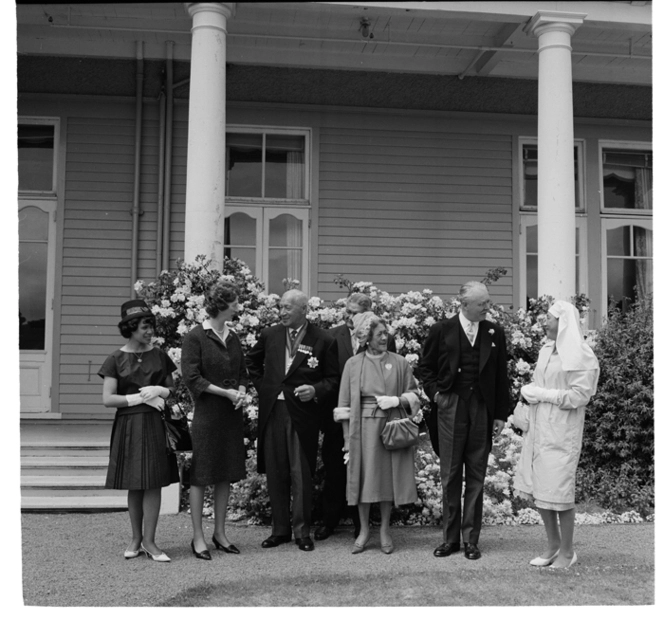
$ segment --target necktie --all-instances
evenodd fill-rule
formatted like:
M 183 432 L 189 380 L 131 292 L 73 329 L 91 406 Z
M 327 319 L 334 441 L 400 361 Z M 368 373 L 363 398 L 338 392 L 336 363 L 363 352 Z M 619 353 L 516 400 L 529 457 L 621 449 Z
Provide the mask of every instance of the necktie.
M 475 328 L 474 323 L 470 322 L 468 326 L 466 333 L 470 343 L 471 343 L 472 346 L 474 344 L 475 332 Z

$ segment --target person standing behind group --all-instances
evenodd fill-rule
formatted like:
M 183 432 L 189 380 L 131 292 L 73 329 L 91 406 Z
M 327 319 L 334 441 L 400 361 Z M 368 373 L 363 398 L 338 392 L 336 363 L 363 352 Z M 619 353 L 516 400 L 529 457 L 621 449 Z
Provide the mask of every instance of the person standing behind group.
M 109 463 L 105 487 L 112 489 L 126 489 L 128 493 L 128 509 L 132 531 L 132 541 L 123 554 L 126 559 L 137 558 L 141 553 L 158 562 L 169 562 L 170 558 L 155 544 L 155 535 L 161 503 L 161 488 L 180 481 L 175 454 L 167 453 L 165 432 L 160 413 L 173 386 L 172 373 L 177 367 L 166 353 L 152 344 L 156 319 L 143 300 L 131 300 L 121 305 L 121 320 L 118 325 L 121 335 L 127 339 L 127 344 L 110 355 L 97 373 L 103 378 L 103 392 L 102 401 L 105 407 L 117 408 L 111 435 Z
M 309 323 L 306 318 L 308 298 L 301 290 L 288 290 L 281 298 L 279 308 L 281 323 L 264 329 L 247 357 L 247 366 L 251 380 L 257 388 L 259 402 L 257 471 L 267 474 L 267 484 L 272 513 L 272 533 L 262 544 L 262 548 L 273 548 L 290 541 L 292 531 L 299 549 L 307 552 L 315 549 L 310 534 L 312 499 L 312 477 L 315 472 L 320 422 L 327 399 L 338 390 L 339 378 L 336 342 L 329 333 Z
M 416 415 L 419 410 L 419 400 L 416 393 L 417 387 L 410 365 L 402 356 L 387 351 L 388 330 L 384 321 L 371 312 L 354 316 L 355 335 L 360 345 L 360 352 L 348 360 L 343 371 L 339 393 L 337 417 L 347 415 L 347 419 L 341 421 L 345 439 L 344 450 L 348 451 L 347 498 L 349 505 L 357 505 L 361 527 L 352 549 L 353 554 L 364 552 L 370 536 L 369 521 L 371 503 L 380 503 L 380 542 L 382 553 L 391 554 L 394 548 L 389 530 L 392 505 L 405 505 L 416 501 L 417 497 L 414 468 L 414 447 L 388 451 L 382 443 L 381 434 L 393 409 L 398 408 Z
M 599 377 L 599 363 L 592 350 L 584 341 L 577 309 L 569 302 L 558 300 L 549 309 L 547 314 L 546 335 L 550 340 L 541 347 L 532 382 L 521 389 L 522 396 L 529 404 L 529 422 L 513 484 L 517 495 L 533 500 L 542 517 L 547 535 L 548 549 L 529 563 L 534 566 L 550 566 L 554 568 L 568 568 L 578 561 L 573 546 L 575 507 L 575 476 L 582 445 L 585 407 L 596 391 Z
M 321 455 L 324 468 L 324 480 L 321 498 L 323 513 L 323 524 L 316 529 L 313 537 L 317 540 L 325 540 L 334 532 L 347 506 L 346 497 L 346 466 L 343 455 L 344 438 L 341 425 L 334 421 L 331 409 L 337 405 L 338 395 L 335 393 L 331 400 L 331 407 L 326 413 L 321 426 L 323 437 Z M 358 314 L 370 311 L 372 306 L 371 297 L 362 293 L 352 293 L 347 300 L 345 310 L 345 323 L 329 330 L 337 343 L 339 370 L 342 374 L 346 361 L 358 352 L 359 342 L 354 334 L 353 317 Z M 355 505 L 347 508 L 354 523 L 354 538 L 358 538 L 360 526 L 359 517 Z M 387 351 L 396 352 L 394 337 L 388 335 Z
M 492 437 L 501 433 L 511 409 L 507 367 L 506 341 L 503 328 L 485 318 L 491 302 L 486 285 L 472 280 L 461 287 L 459 296 L 461 303 L 460 313 L 451 318 L 446 318 L 432 326 L 425 342 L 419 367 L 424 389 L 431 402 L 432 423 L 429 427 L 433 445 L 439 455 L 442 491 L 443 512 L 442 517 L 443 543 L 434 550 L 435 557 L 445 557 L 460 550 L 460 540 L 463 539 L 465 558 L 472 560 L 480 559 L 481 555 L 478 544 L 482 521 L 483 501 L 483 489 L 488 457 L 492 447 Z M 461 506 L 462 486 L 465 479 L 463 510 Z
M 225 521 L 231 483 L 246 477 L 242 406 L 248 382 L 244 356 L 239 338 L 227 325 L 238 313 L 238 291 L 232 284 L 220 283 L 210 288 L 205 297 L 205 309 L 209 317 L 185 336 L 182 346 L 181 363 L 183 379 L 194 400 L 194 414 L 191 427 L 193 451 L 190 472 L 190 505 L 194 536 L 190 546 L 197 559 L 212 560 L 205 541 L 202 526 L 202 517 L 205 486 L 214 485 L 214 503 L 215 525 L 212 540 L 216 548 L 231 554 L 240 554 L 239 549 L 228 541 L 225 530 Z

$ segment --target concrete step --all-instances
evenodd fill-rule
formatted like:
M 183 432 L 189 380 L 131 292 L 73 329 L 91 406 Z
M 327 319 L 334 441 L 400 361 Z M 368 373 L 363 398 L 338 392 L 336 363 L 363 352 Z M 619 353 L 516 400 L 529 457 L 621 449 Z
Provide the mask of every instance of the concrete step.
M 93 496 L 55 496 L 51 495 L 33 496 L 23 496 L 21 502 L 21 511 L 71 511 L 76 512 L 95 511 L 118 510 L 127 510 L 127 502 L 126 491 L 121 495 Z
M 71 441 L 67 442 L 62 441 L 58 442 L 40 441 L 31 441 L 29 442 L 21 442 L 21 458 L 31 456 L 81 456 L 85 457 L 90 456 L 105 456 L 107 459 L 109 452 L 109 441 L 87 441 L 75 442 Z
M 113 493 L 115 490 L 109 490 L 104 488 L 106 477 L 105 475 L 93 475 L 87 474 L 71 475 L 73 476 L 59 475 L 52 476 L 48 475 L 21 475 L 21 488 L 23 493 L 28 494 L 39 494 L 35 491 L 47 490 L 55 495 L 68 495 L 72 494 L 63 492 L 73 491 L 77 493 L 85 489 L 86 495 L 91 494 L 97 495 L 100 493 Z
M 108 465 L 108 456 L 88 456 L 86 452 L 85 455 L 77 456 L 53 456 L 49 455 L 39 456 L 21 456 L 21 473 L 26 476 L 47 475 L 56 475 L 63 476 L 79 474 L 105 475 Z

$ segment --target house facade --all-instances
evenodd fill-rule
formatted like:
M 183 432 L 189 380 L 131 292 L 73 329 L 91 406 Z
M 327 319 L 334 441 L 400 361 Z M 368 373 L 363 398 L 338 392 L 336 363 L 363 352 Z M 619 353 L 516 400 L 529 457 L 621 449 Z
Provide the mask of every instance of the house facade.
M 592 299 L 589 327 L 599 326 L 611 297 L 624 304 L 652 291 L 652 2 L 484 2 L 256 3 L 17 4 L 19 299 L 22 426 L 39 423 L 53 429 L 91 423 L 108 428 L 114 411 L 102 408 L 97 371 L 107 354 L 122 343 L 116 328 L 121 303 L 132 296 L 135 280 L 150 280 L 182 258 L 204 254 L 221 263 L 226 255 L 244 259 L 272 292 L 283 292 L 283 278 L 298 279 L 306 293 L 331 301 L 344 294 L 333 281 L 338 274 L 355 281 L 370 281 L 392 294 L 427 288 L 446 298 L 455 294 L 463 281 L 482 278 L 490 268 L 504 267 L 508 272 L 490 288 L 495 302 L 519 307 L 538 294 L 568 295 L 582 291 Z

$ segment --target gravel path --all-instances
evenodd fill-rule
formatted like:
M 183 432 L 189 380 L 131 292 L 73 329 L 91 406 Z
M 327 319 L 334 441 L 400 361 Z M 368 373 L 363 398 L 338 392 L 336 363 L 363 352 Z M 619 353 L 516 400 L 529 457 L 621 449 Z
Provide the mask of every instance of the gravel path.
M 23 592 L 25 606 L 155 606 L 186 600 L 187 594 L 219 583 L 241 589 L 268 580 L 301 578 L 302 585 L 323 587 L 327 575 L 345 579 L 372 574 L 381 579 L 389 579 L 392 574 L 412 572 L 441 576 L 450 571 L 476 571 L 490 579 L 500 578 L 499 572 L 507 566 L 528 568 L 528 561 L 541 550 L 544 533 L 542 526 L 484 526 L 480 543 L 483 559 L 470 563 L 460 553 L 445 559 L 433 558 L 432 551 L 441 541 L 440 530 L 432 527 L 393 528 L 395 551 L 390 557 L 379 552 L 377 527 L 373 533 L 373 545 L 363 554 L 351 556 L 352 535 L 350 529 L 342 529 L 326 541 L 317 542 L 314 552 L 303 553 L 293 543 L 268 550 L 261 549 L 260 543 L 269 533 L 269 528 L 234 524 L 226 526 L 229 537 L 241 550 L 241 555 L 233 556 L 212 550 L 213 562 L 196 561 L 189 548 L 193 532 L 188 514 L 160 517 L 157 542 L 173 558 L 170 564 L 153 563 L 142 556 L 131 561 L 121 557 L 130 533 L 127 512 L 89 514 L 22 514 Z M 580 566 L 619 567 L 649 570 L 654 566 L 654 524 L 577 526 L 576 545 Z M 211 548 L 212 523 L 206 523 L 206 537 Z M 363 604 L 380 606 L 382 601 L 372 601 L 369 592 Z M 252 604 L 269 606 L 271 601 L 258 598 Z M 323 605 L 336 606 L 333 599 Z

